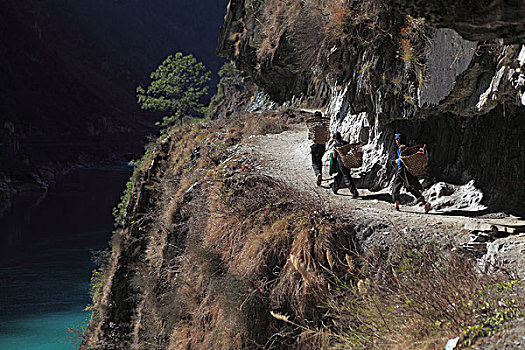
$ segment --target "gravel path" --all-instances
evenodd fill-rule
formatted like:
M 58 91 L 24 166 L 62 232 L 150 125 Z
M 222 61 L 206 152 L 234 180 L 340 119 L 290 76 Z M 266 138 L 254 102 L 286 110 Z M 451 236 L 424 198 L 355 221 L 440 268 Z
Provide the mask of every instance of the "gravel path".
M 295 125 L 291 129 L 280 134 L 263 135 L 251 137 L 241 148 L 241 152 L 252 155 L 257 155 L 262 162 L 262 168 L 269 175 L 283 180 L 296 189 L 310 193 L 323 202 L 328 211 L 336 210 L 354 218 L 365 218 L 376 217 L 384 221 L 393 229 L 407 227 L 412 227 L 442 235 L 446 232 L 453 235 L 460 234 L 466 230 L 470 231 L 477 227 L 484 227 L 488 228 L 492 225 L 525 226 L 525 221 L 504 215 L 491 215 L 492 218 L 451 215 L 433 210 L 429 213 L 425 214 L 422 206 L 402 206 L 399 212 L 393 210 L 388 189 L 377 192 L 371 192 L 365 189 L 359 188 L 361 197 L 357 199 L 352 199 L 347 188 L 339 190 L 338 195 L 334 195 L 329 188 L 329 181 L 324 181 L 321 187 L 316 186 L 309 150 L 306 127 L 302 125 Z M 324 169 L 323 179 L 328 179 L 327 165 Z
M 240 146 L 238 152 L 251 157 L 258 157 L 260 170 L 270 176 L 284 181 L 297 190 L 305 192 L 322 202 L 327 212 L 337 212 L 355 223 L 357 234 L 363 245 L 388 245 L 408 235 L 413 235 L 428 240 L 435 238 L 458 245 L 464 244 L 473 239 L 472 231 L 487 231 L 493 225 L 497 225 L 500 230 L 518 228 L 517 232 L 525 232 L 525 221 L 502 213 L 496 213 L 480 216 L 469 216 L 453 215 L 433 210 L 425 214 L 422 206 L 402 206 L 401 211 L 395 211 L 390 200 L 389 188 L 379 192 L 371 192 L 365 189 L 359 188 L 360 198 L 353 200 L 348 189 L 339 190 L 338 195 L 334 195 L 329 188 L 329 181 L 323 181 L 322 187 L 315 186 L 316 179 L 312 169 L 305 125 L 294 125 L 291 129 L 280 134 L 254 136 Z M 488 245 L 490 250 L 496 251 L 496 258 L 510 266 L 516 267 L 521 278 L 525 278 L 525 233 L 516 233 L 502 239 L 497 239 Z M 521 318 L 506 325 L 503 330 L 492 337 L 480 339 L 475 349 L 525 349 L 525 319 Z M 324 169 L 323 178 L 327 178 L 327 163 Z M 489 260 L 488 254 L 483 258 Z M 487 250 L 487 244 L 482 248 Z

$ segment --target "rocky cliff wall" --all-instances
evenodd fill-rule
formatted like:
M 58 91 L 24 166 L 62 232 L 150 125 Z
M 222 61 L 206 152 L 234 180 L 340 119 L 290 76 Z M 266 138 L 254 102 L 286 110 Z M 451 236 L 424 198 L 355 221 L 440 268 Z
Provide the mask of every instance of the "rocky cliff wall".
M 440 28 L 445 27 L 453 29 L 469 40 L 479 40 L 502 39 L 507 43 L 520 43 L 525 39 L 525 3 L 519 0 L 471 1 L 455 1 L 451 0 L 441 1 L 433 1 L 403 0 L 401 1 L 392 1 L 391 6 L 400 12 L 414 16 L 427 18 L 429 24 Z
M 459 16 L 446 16 L 444 12 L 415 2 L 405 6 L 379 2 L 356 2 L 335 6 L 332 2 L 316 0 L 289 3 L 276 0 L 232 0 L 220 36 L 218 53 L 235 60 L 237 67 L 246 72 L 276 102 L 297 101 L 296 105 L 324 109 L 331 120 L 331 131 L 339 130 L 351 141 L 366 141 L 365 165 L 358 171 L 362 186 L 374 189 L 385 188 L 390 180 L 394 170 L 388 165 L 395 151 L 393 132 L 404 131 L 412 143 L 427 143 L 431 155 L 425 187 L 442 182 L 460 185 L 471 183 L 483 193 L 483 205 L 523 214 L 525 159 L 522 137 L 525 127 L 523 122 L 524 104 L 523 46 L 503 43 L 520 41 L 519 30 L 488 30 L 494 18 L 491 11 L 484 9 L 485 17 L 476 17 L 472 25 L 466 26 Z M 502 27 L 520 27 L 512 18 L 511 4 L 506 3 L 499 18 Z M 466 39 L 451 29 L 431 27 L 428 23 L 457 28 Z M 406 12 L 430 19 L 409 17 Z M 441 13 L 439 19 L 432 14 Z M 498 37 L 503 40 L 486 40 Z M 464 202 L 460 207 L 469 207 Z

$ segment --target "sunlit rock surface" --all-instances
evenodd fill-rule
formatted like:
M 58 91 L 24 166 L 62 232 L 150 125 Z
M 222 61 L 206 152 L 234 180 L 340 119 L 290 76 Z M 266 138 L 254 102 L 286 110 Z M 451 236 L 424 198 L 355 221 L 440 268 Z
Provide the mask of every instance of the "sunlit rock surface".
M 409 143 L 428 145 L 430 162 L 424 186 L 441 182 L 462 186 L 473 181 L 483 197 L 479 204 L 496 210 L 503 209 L 524 214 L 525 182 L 525 157 L 522 138 L 525 128 L 523 108 L 525 81 L 522 71 L 525 54 L 520 44 L 506 45 L 520 41 L 522 5 L 503 1 L 490 3 L 490 10 L 477 3 L 475 12 L 465 4 L 431 4 L 415 1 L 389 5 L 393 9 L 388 18 L 380 17 L 379 21 L 395 38 L 400 27 L 406 26 L 406 14 L 427 18 L 427 25 L 420 36 L 423 54 L 415 64 L 401 58 L 399 41 L 384 35 L 369 45 L 361 45 L 350 37 L 332 41 L 319 39 L 315 59 L 306 66 L 300 64 L 302 59 L 311 59 L 311 55 L 302 54 L 300 41 L 286 40 L 297 37 L 288 26 L 287 32 L 277 33 L 269 32 L 267 26 L 274 22 L 274 28 L 286 28 L 283 18 L 272 17 L 272 11 L 266 10 L 268 2 L 259 0 L 231 1 L 219 41 L 218 53 L 231 59 L 278 103 L 289 102 L 294 98 L 303 105 L 324 109 L 331 120 L 331 132 L 340 131 L 347 140 L 364 142 L 365 157 L 363 167 L 356 172 L 360 185 L 372 189 L 380 189 L 388 186 L 393 175 L 392 160 L 396 152 L 392 134 L 401 131 L 408 135 Z M 288 10 L 288 20 L 299 22 L 308 18 L 313 28 L 320 24 L 307 13 L 296 14 Z M 266 55 L 269 34 L 276 35 L 270 55 Z M 443 203 L 450 203 L 451 208 L 462 205 L 460 200 L 446 198 Z M 474 15 L 472 24 L 462 21 Z M 303 45 L 309 47 L 306 38 Z

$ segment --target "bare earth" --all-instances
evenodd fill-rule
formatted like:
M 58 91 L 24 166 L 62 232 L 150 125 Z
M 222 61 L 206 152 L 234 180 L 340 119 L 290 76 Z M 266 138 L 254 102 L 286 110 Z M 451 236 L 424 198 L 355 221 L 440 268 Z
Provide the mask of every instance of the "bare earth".
M 393 210 L 388 188 L 379 192 L 371 192 L 365 189 L 359 188 L 360 199 L 352 199 L 348 189 L 341 189 L 336 196 L 330 190 L 329 181 L 325 180 L 321 187 L 316 186 L 309 150 L 306 127 L 302 125 L 294 125 L 292 129 L 279 134 L 274 134 L 251 137 L 245 144 L 241 146 L 240 152 L 259 157 L 262 169 L 270 176 L 283 180 L 296 189 L 308 192 L 317 197 L 326 205 L 326 209 L 342 211 L 352 217 L 375 217 L 380 218 L 391 225 L 393 229 L 401 227 L 418 227 L 425 230 L 431 226 L 433 232 L 439 231 L 457 234 L 465 230 L 489 230 L 491 225 L 496 225 L 502 230 L 506 229 L 519 231 L 525 229 L 525 220 L 507 215 L 500 215 L 470 216 L 448 215 L 443 212 L 432 210 L 425 215 L 422 206 L 402 206 L 399 212 Z M 323 179 L 328 179 L 327 165 L 323 174 Z
M 500 213 L 493 213 L 477 217 L 475 212 L 468 216 L 453 215 L 433 210 L 425 215 L 422 206 L 402 206 L 399 212 L 393 209 L 388 188 L 379 192 L 372 192 L 358 187 L 360 198 L 353 200 L 348 189 L 339 190 L 338 195 L 334 195 L 329 187 L 327 163 L 324 169 L 322 186 L 318 187 L 311 165 L 311 158 L 307 138 L 307 128 L 303 125 L 294 125 L 291 129 L 280 134 L 254 136 L 238 147 L 237 153 L 257 158 L 260 170 L 267 175 L 284 181 L 297 190 L 308 193 L 321 202 L 328 212 L 337 212 L 355 223 L 359 238 L 365 244 L 376 244 L 385 245 L 408 236 L 415 236 L 423 240 L 436 238 L 450 242 L 455 246 L 466 243 L 470 240 L 472 231 L 490 231 L 493 224 L 501 231 L 513 232 L 509 237 L 494 240 L 499 259 L 516 270 L 521 278 L 525 277 L 525 220 Z M 494 337 L 484 339 L 479 349 L 525 349 L 525 319 L 510 322 L 510 329 L 499 333 Z

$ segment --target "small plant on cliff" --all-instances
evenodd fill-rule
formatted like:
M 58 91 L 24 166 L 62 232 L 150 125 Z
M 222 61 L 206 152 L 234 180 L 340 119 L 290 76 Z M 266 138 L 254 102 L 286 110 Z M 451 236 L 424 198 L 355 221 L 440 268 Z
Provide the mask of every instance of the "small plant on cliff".
M 158 68 L 150 74 L 151 82 L 146 88 L 141 86 L 137 87 L 137 101 L 142 109 L 169 113 L 163 119 L 161 126 L 168 128 L 174 125 L 178 118 L 182 126 L 183 117 L 202 114 L 204 110 L 201 102 L 202 98 L 206 96 L 209 88 L 208 83 L 210 79 L 210 73 L 203 64 L 199 62 L 191 55 L 185 56 L 179 52 L 174 55 L 168 56 Z
M 209 105 L 206 109 L 206 113 L 207 117 L 211 117 L 213 110 L 219 105 L 225 97 L 225 90 L 233 83 L 235 79 L 235 75 L 237 71 L 232 61 L 223 64 L 221 68 L 218 73 L 220 80 L 217 86 L 217 93 L 212 97 Z
M 99 305 L 100 298 L 101 298 L 104 285 L 104 267 L 100 267 L 93 270 L 91 276 L 89 293 L 92 301 L 92 304 L 87 305 L 84 309 L 84 311 L 89 311 L 93 312 L 93 318 L 98 319 L 101 317 L 102 313 L 100 308 L 95 305 Z
M 123 193 L 121 197 L 119 202 L 115 208 L 114 206 L 112 213 L 116 224 L 124 224 L 125 217 L 128 204 L 131 196 L 135 181 L 133 177 L 131 177 L 126 184 L 126 188 Z
M 407 16 L 405 26 L 401 28 L 399 43 L 401 48 L 400 52 L 400 56 L 407 66 L 411 65 L 416 66 L 421 65 L 425 52 L 425 46 L 427 39 L 428 41 L 425 31 L 425 25 L 423 20 Z
M 405 21 L 405 26 L 400 29 L 399 38 L 399 47 L 400 45 L 399 57 L 403 60 L 407 72 L 411 73 L 418 82 L 420 88 L 422 88 L 425 68 L 425 63 L 426 45 L 429 39 L 426 30 L 424 20 L 416 18 L 407 15 Z
M 388 10 L 382 1 L 373 0 L 373 1 L 356 2 L 352 1 L 330 2 L 328 6 L 331 21 L 327 27 L 335 29 L 334 34 L 341 37 L 349 37 L 355 39 L 362 45 L 369 45 L 386 36 L 391 36 L 386 28 L 381 27 L 386 22 L 381 18 L 386 16 Z
M 127 164 L 134 167 L 133 173 L 127 182 L 126 187 L 121 196 L 119 201 L 114 209 L 113 207 L 112 213 L 114 220 L 117 225 L 124 225 L 128 205 L 131 198 L 134 187 L 136 182 L 140 175 L 140 173 L 143 169 L 143 165 L 149 163 L 156 143 L 152 143 L 148 145 L 144 154 L 140 159 L 136 160 L 132 160 Z

